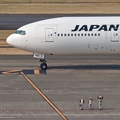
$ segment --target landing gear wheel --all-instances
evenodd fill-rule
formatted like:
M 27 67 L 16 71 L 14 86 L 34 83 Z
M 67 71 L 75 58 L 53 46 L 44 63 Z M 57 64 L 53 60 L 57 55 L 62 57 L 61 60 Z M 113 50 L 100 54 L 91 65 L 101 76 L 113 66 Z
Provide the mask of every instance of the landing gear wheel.
M 46 70 L 47 68 L 47 64 L 45 63 L 41 63 L 40 67 L 42 70 Z

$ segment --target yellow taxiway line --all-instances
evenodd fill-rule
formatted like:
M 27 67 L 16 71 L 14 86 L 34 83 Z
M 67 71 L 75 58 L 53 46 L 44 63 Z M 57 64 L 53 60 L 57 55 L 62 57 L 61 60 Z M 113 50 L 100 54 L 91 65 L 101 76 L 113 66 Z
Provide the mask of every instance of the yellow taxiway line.
M 7 71 L 3 71 L 2 74 L 20 74 L 21 71 L 19 70 L 9 70 Z
M 31 84 L 38 93 L 42 96 L 53 109 L 60 115 L 63 120 L 68 120 L 66 116 L 64 116 L 62 112 L 57 108 L 47 96 L 35 85 L 27 75 L 22 72 L 20 72 L 25 79 Z

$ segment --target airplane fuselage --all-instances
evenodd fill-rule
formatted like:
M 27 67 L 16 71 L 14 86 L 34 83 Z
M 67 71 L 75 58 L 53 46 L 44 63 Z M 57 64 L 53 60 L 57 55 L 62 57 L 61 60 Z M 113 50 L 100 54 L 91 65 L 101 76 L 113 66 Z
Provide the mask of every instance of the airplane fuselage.
M 71 55 L 92 54 L 120 54 L 120 17 L 112 17 L 108 16 L 108 17 L 103 16 L 105 17 L 100 16 L 102 17 L 63 17 L 44 20 L 32 23 L 24 26 L 18 29 L 15 33 L 11 35 L 7 38 L 7 42 L 12 45 L 18 48 L 35 53 L 42 55 L 49 55 L 47 54 L 54 55 Z
M 61 18 L 57 18 L 45 20 L 29 24 L 18 29 L 19 30 L 24 30 L 26 33 L 26 35 L 13 34 L 12 37 L 14 36 L 13 40 L 12 41 L 12 45 L 19 48 L 24 50 L 42 54 L 59 54 L 57 55 L 72 54 L 120 54 L 120 17 L 63 17 Z

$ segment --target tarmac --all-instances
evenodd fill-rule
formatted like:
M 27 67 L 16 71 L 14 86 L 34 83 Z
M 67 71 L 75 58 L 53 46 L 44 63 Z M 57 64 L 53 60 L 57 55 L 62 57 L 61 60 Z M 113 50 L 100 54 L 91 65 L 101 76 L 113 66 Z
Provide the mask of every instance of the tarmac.
M 48 56 L 47 59 L 48 69 L 45 71 L 40 71 L 38 59 L 34 59 L 31 54 L 26 53 L 23 56 L 23 52 L 19 52 L 19 55 L 12 55 L 13 51 L 7 55 L 10 50 L 15 48 L 7 48 L 4 52 L 2 47 L 2 54 L 8 53 L 5 55 L 0 55 L 0 96 L 1 94 L 0 101 L 0 119 L 13 120 L 58 120 L 63 120 L 56 112 L 27 80 L 22 74 L 23 73 L 33 82 L 35 86 L 43 92 L 47 97 L 62 113 L 67 119 L 72 120 L 83 120 L 81 119 L 88 120 L 119 120 L 120 116 L 120 55 L 108 56 L 96 56 L 98 55 L 92 56 L 87 55 L 85 56 L 71 56 L 67 57 L 63 56 Z M 52 15 L 54 16 L 48 15 L 0 15 L 0 22 L 1 30 L 13 30 L 25 24 L 39 20 L 55 17 L 68 16 L 66 15 Z M 97 98 L 98 94 L 104 96 L 103 103 L 103 109 L 100 111 L 98 108 L 98 103 Z M 79 107 L 79 102 L 80 98 L 84 98 L 85 100 L 84 110 L 82 112 Z M 93 99 L 93 109 L 89 111 L 88 107 L 87 102 L 90 97 L 94 98 Z M 78 14 L 74 16 L 79 16 Z
M 91 57 L 89 56 L 73 56 L 67 57 L 59 56 L 52 56 L 54 57 L 48 56 L 47 59 L 48 69 L 45 71 L 41 71 L 39 68 L 39 64 L 38 59 L 34 59 L 31 55 L 1 55 L 0 58 L 0 115 L 0 119 L 13 120 L 44 120 L 63 120 L 55 111 L 43 98 L 23 76 L 22 77 L 21 71 L 31 79 L 34 83 L 49 99 L 63 114 L 67 119 L 72 120 L 78 120 L 82 119 L 87 120 L 119 120 L 120 116 L 120 56 L 116 55 L 111 57 L 112 56 L 100 56 L 102 57 L 96 56 Z M 97 98 L 98 94 L 104 96 L 103 103 L 103 109 L 101 110 L 98 109 L 98 103 Z M 82 112 L 79 107 L 79 102 L 80 98 L 84 98 L 85 100 L 84 110 Z M 88 107 L 87 102 L 90 97 L 94 98 L 93 99 L 93 109 L 89 111 Z M 40 72 L 32 72 L 36 70 Z
M 24 25 L 34 22 L 46 19 L 60 17 L 76 16 L 76 17 L 80 16 L 78 17 L 82 16 L 80 17 L 85 16 L 83 17 L 88 16 L 86 17 L 90 16 L 88 17 L 95 16 L 97 17 L 102 16 L 120 16 L 120 14 L 0 14 L 0 30 L 15 30 Z

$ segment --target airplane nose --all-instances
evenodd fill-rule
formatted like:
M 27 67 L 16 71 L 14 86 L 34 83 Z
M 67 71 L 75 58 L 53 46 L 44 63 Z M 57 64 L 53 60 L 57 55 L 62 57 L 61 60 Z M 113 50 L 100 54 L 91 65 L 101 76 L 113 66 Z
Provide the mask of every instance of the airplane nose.
M 11 45 L 12 45 L 12 41 L 13 39 L 12 35 L 11 35 L 7 37 L 6 42 Z

